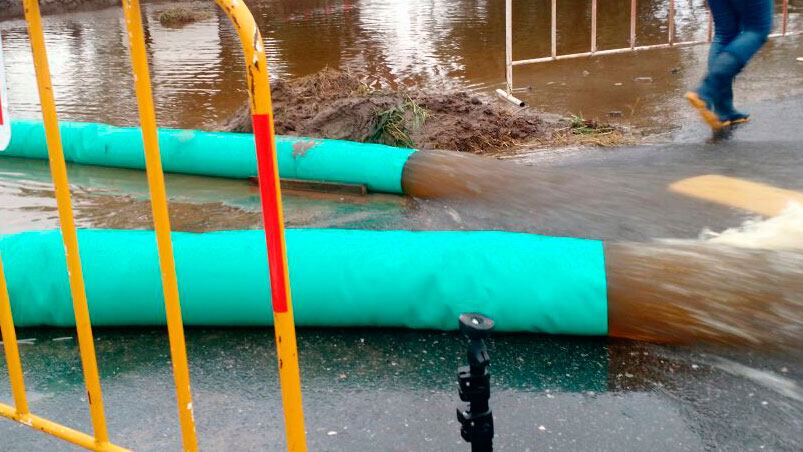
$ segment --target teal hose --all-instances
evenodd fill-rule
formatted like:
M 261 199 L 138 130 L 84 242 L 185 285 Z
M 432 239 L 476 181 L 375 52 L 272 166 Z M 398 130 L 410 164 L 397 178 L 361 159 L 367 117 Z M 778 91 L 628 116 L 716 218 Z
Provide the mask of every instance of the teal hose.
M 399 327 L 446 330 L 455 329 L 460 312 L 477 311 L 494 318 L 499 331 L 589 335 L 607 335 L 607 293 L 603 245 L 598 241 L 504 232 L 431 232 L 298 229 L 287 231 L 287 245 L 296 323 L 301 326 L 354 327 Z M 267 263 L 263 230 L 173 234 L 184 324 L 200 326 L 266 326 L 272 322 Z M 152 231 L 80 230 L 79 241 L 92 323 L 97 326 L 164 325 L 165 317 L 155 238 Z M 72 326 L 74 322 L 63 248 L 58 230 L 0 236 L 0 249 L 6 273 L 16 326 Z
M 402 171 L 407 160 L 414 150 L 373 144 L 333 140 L 278 136 L 276 140 L 280 177 L 284 178 L 365 185 L 369 191 L 402 194 Z M 205 132 L 193 130 L 159 129 L 158 134 L 163 167 L 166 172 L 233 178 L 248 178 L 257 176 L 254 135 L 222 132 Z M 65 158 L 69 163 L 137 169 L 144 169 L 145 163 L 140 128 L 125 128 L 93 123 L 60 122 L 60 129 Z M 42 121 L 16 120 L 12 122 L 12 138 L 8 148 L 0 156 L 43 159 L 48 157 L 43 125 Z

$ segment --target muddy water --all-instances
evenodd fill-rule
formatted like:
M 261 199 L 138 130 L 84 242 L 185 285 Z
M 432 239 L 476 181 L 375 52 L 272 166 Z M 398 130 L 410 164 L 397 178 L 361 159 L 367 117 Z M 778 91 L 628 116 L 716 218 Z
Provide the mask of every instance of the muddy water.
M 287 224 L 291 227 L 332 227 L 382 229 L 499 229 L 564 235 L 567 227 L 576 227 L 574 235 L 602 236 L 592 223 L 597 219 L 615 228 L 611 237 L 618 239 L 606 246 L 610 335 L 619 337 L 664 342 L 705 342 L 783 351 L 799 357 L 798 343 L 803 335 L 803 207 L 793 207 L 774 219 L 753 221 L 718 234 L 708 233 L 704 240 L 682 240 L 640 243 L 620 242 L 628 234 L 618 230 L 629 221 L 612 221 L 622 208 L 597 203 L 611 187 L 619 187 L 618 200 L 651 196 L 634 187 L 621 188 L 622 174 L 606 175 L 596 171 L 582 173 L 588 185 L 571 185 L 579 171 L 545 170 L 464 155 L 464 161 L 450 159 L 455 178 L 450 179 L 447 169 L 431 160 L 413 159 L 408 169 L 421 177 L 432 167 L 448 174 L 436 185 L 416 187 L 417 178 L 411 177 L 406 188 L 422 198 L 448 194 L 447 199 L 411 199 L 394 196 L 361 196 L 285 194 Z M 175 230 L 200 231 L 235 228 L 257 228 L 261 226 L 256 190 L 249 182 L 175 175 L 169 175 L 171 219 Z M 70 168 L 78 223 L 83 227 L 147 229 L 152 225 L 144 175 L 140 171 L 74 166 Z M 0 173 L 0 233 L 57 227 L 57 217 L 46 162 L 3 158 Z M 641 211 L 633 215 L 661 223 L 655 212 Z M 588 198 L 588 204 L 571 203 L 571 199 Z M 666 203 L 656 203 L 655 211 L 666 210 Z M 472 178 L 460 178 L 469 167 Z M 667 219 L 679 210 L 669 208 Z M 638 170 L 653 178 L 647 169 Z M 550 218 L 560 219 L 550 225 Z
M 675 243 L 667 244 L 610 244 L 606 249 L 609 307 L 609 334 L 614 337 L 679 343 L 694 342 L 708 342 L 764 348 L 778 348 L 803 357 L 799 347 L 803 328 L 803 248 L 788 250 L 753 250 L 705 243 Z M 799 242 L 803 236 L 802 229 L 797 231 Z
M 464 89 L 486 94 L 504 85 L 504 2 L 500 0 L 253 0 L 248 2 L 263 32 L 274 77 L 296 77 L 311 74 L 327 66 L 387 77 L 394 82 L 433 90 Z M 532 89 L 518 93 L 536 107 L 563 114 L 574 113 L 604 118 L 616 111 L 614 120 L 646 126 L 671 126 L 682 109 L 678 95 L 698 79 L 705 50 L 672 50 L 525 66 L 515 69 L 515 87 Z M 246 98 L 239 46 L 226 18 L 217 12 L 207 20 L 181 28 L 164 28 L 156 18 L 166 4 L 144 4 L 145 24 L 160 123 L 166 126 L 209 127 L 232 112 Z M 46 17 L 45 25 L 57 101 L 63 118 L 129 124 L 136 120 L 122 13 L 118 7 L 103 10 Z M 34 116 L 37 111 L 37 98 L 24 21 L 0 21 L 0 31 L 5 42 L 13 112 L 19 116 Z M 549 4 L 548 0 L 514 2 L 514 59 L 546 56 L 549 52 Z M 558 13 L 558 51 L 564 53 L 586 51 L 590 42 L 590 1 L 560 1 Z M 770 44 L 754 66 L 777 74 L 793 90 L 801 91 L 803 75 L 793 64 L 800 51 L 800 40 L 792 38 Z M 599 7 L 599 49 L 627 46 L 629 33 L 629 0 L 610 0 Z M 666 0 L 638 1 L 638 38 L 640 45 L 664 42 L 667 31 Z M 679 41 L 705 37 L 707 23 L 702 0 L 677 1 L 677 34 Z M 758 81 L 749 70 L 738 89 L 746 99 L 773 97 L 766 78 Z M 792 0 L 790 29 L 800 28 L 803 0 Z M 636 77 L 650 77 L 652 82 L 635 82 Z
M 196 232 L 226 229 L 253 229 L 262 227 L 259 198 L 257 187 L 247 181 L 170 174 L 165 178 L 169 188 L 171 223 L 174 230 Z M 78 227 L 96 228 L 149 229 L 153 227 L 146 179 L 142 171 L 69 165 L 68 169 Z M 288 227 L 350 227 L 389 228 L 395 225 L 404 225 L 412 215 L 411 201 L 405 198 L 389 195 L 356 196 L 284 191 L 285 220 Z M 54 228 L 58 226 L 58 217 L 47 161 L 4 158 L 0 160 L 0 234 L 12 233 L 26 230 Z
M 709 222 L 698 209 L 682 207 L 683 200 L 671 200 L 658 192 L 666 187 L 664 180 L 679 176 L 671 166 L 654 161 L 655 167 L 605 168 L 513 167 L 502 161 L 488 162 L 473 156 L 431 152 L 415 154 L 406 167 L 405 191 L 423 198 L 432 198 L 426 205 L 450 210 L 455 225 L 474 229 L 484 224 L 511 230 L 546 232 L 556 235 L 565 235 L 565 223 L 575 225 L 574 235 L 610 238 L 605 251 L 608 284 L 609 330 L 610 336 L 675 343 L 701 342 L 748 346 L 758 349 L 779 349 L 800 357 L 799 343 L 803 335 L 803 206 L 793 205 L 776 218 L 748 220 L 740 227 L 716 233 L 686 222 L 681 229 L 703 231 L 699 239 L 662 241 L 650 240 L 662 234 L 647 226 L 639 243 L 622 242 L 623 237 L 634 236 L 626 228 L 639 228 L 643 219 L 651 225 L 680 224 L 687 220 Z M 645 177 L 653 182 L 644 185 Z

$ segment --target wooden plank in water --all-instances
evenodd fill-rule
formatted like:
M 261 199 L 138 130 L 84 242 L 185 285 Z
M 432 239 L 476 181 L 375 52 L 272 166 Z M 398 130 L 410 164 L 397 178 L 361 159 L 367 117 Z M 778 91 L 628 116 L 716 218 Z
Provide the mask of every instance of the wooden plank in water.
M 792 203 L 803 204 L 803 193 L 771 186 L 766 184 L 720 175 L 705 175 L 681 180 L 673 183 L 669 187 L 669 191 L 723 205 L 737 208 L 770 217 L 778 215 Z
M 367 187 L 364 185 L 322 181 L 316 181 L 292 179 L 280 179 L 281 189 L 292 191 L 306 191 L 322 193 L 335 194 L 354 195 L 363 196 L 367 194 Z M 252 183 L 257 184 L 256 178 L 250 178 Z

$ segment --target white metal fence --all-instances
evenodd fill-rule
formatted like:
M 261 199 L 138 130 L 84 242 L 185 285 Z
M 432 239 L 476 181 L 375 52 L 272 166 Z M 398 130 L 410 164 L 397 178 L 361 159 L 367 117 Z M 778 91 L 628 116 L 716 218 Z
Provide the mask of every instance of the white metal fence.
M 713 22 L 709 11 L 706 40 L 677 41 L 675 25 L 675 0 L 668 0 L 668 21 L 666 42 L 658 44 L 646 45 L 638 45 L 637 38 L 637 0 L 630 0 L 630 24 L 629 47 L 599 50 L 597 44 L 597 34 L 598 0 L 591 0 L 591 35 L 589 51 L 569 54 L 559 54 L 557 48 L 557 0 L 551 0 L 551 24 L 550 29 L 551 51 L 549 56 L 539 57 L 520 60 L 513 60 L 513 11 L 512 0 L 506 0 L 505 24 L 506 56 L 506 90 L 497 90 L 500 96 L 507 100 L 523 106 L 523 102 L 513 96 L 513 67 L 518 66 L 587 57 L 617 54 L 654 49 L 660 49 L 710 43 L 713 36 Z M 788 29 L 789 15 L 789 0 L 782 0 L 782 17 L 780 29 L 769 37 L 777 37 L 803 34 L 803 30 L 791 32 Z

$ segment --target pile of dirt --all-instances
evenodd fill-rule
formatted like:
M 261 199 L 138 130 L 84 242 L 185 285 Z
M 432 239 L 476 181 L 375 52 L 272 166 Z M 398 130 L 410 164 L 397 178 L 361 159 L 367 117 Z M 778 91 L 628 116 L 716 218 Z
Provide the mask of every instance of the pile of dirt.
M 186 6 L 177 6 L 168 8 L 162 11 L 158 15 L 158 19 L 162 26 L 170 28 L 176 28 L 211 18 L 213 14 L 206 5 L 191 4 Z
M 542 142 L 551 138 L 556 126 L 545 122 L 535 113 L 526 109 L 515 110 L 499 101 L 487 101 L 463 92 L 437 94 L 404 89 L 372 88 L 355 74 L 327 69 L 311 76 L 288 81 L 279 81 L 272 84 L 272 90 L 276 132 L 280 134 L 378 143 L 422 149 L 437 149 L 479 153 L 496 153 L 522 143 Z M 247 104 L 220 128 L 226 131 L 252 132 L 250 114 Z M 370 85 L 389 86 L 381 81 Z

